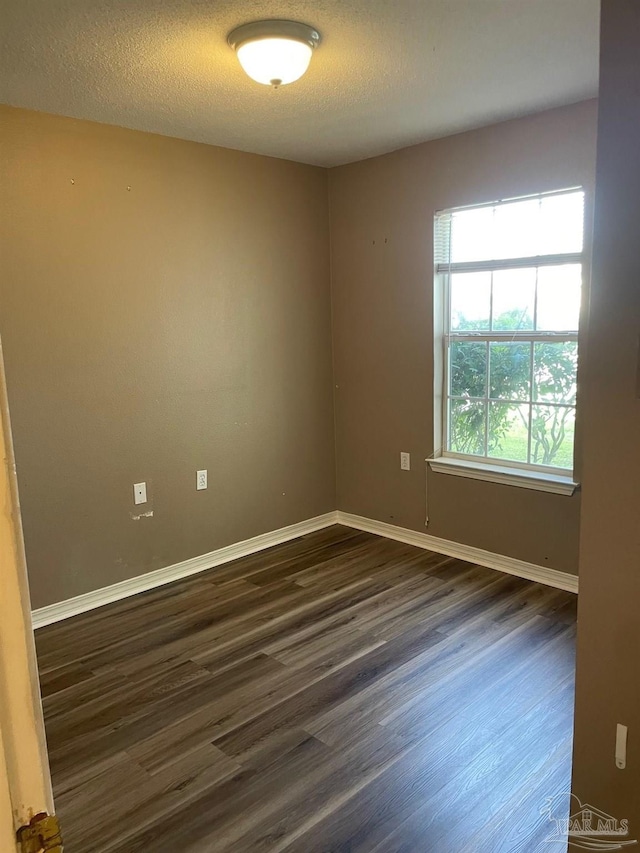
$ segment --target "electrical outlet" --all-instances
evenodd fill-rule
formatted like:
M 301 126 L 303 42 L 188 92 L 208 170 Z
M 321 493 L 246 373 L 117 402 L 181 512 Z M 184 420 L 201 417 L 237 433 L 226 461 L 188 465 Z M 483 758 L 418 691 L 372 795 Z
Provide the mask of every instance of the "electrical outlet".
M 410 471 L 410 453 L 406 452 L 400 452 L 400 464 L 401 470 Z
M 197 490 L 203 490 L 207 489 L 207 470 L 197 470 L 196 486 Z
M 146 483 L 144 482 L 134 484 L 133 488 L 134 494 L 134 505 L 143 504 L 147 502 L 147 498 Z

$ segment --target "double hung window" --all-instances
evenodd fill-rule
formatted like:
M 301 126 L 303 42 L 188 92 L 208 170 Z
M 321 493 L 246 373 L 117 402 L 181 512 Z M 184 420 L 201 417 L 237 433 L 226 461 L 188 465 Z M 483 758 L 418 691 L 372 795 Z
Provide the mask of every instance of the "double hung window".
M 442 348 L 441 391 L 435 396 L 442 401 L 441 422 L 442 457 L 451 459 L 543 474 L 553 473 L 571 478 L 573 469 L 578 341 L 583 270 L 584 230 L 584 192 L 575 189 L 462 209 L 440 212 L 435 217 L 436 279 L 439 309 L 444 316 L 436 316 L 437 338 Z

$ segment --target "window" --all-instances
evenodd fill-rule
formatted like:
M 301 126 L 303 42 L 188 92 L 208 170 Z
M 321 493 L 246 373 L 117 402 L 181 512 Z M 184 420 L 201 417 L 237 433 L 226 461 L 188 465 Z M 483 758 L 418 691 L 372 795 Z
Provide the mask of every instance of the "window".
M 580 314 L 583 258 L 584 192 L 576 189 L 437 213 L 435 220 L 437 323 L 443 324 L 435 338 L 442 345 L 441 380 L 441 433 L 442 459 L 461 469 L 497 468 L 549 484 L 572 478 L 573 465 L 579 318 Z

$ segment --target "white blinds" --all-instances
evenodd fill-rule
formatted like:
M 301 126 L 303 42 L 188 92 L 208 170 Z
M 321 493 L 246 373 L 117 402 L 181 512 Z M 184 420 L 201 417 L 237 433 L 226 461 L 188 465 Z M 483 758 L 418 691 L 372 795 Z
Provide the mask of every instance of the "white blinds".
M 434 257 L 437 271 L 441 272 L 545 265 L 578 262 L 583 250 L 584 192 L 580 189 L 573 189 L 492 203 L 474 207 L 454 209 L 438 213 L 435 218 Z

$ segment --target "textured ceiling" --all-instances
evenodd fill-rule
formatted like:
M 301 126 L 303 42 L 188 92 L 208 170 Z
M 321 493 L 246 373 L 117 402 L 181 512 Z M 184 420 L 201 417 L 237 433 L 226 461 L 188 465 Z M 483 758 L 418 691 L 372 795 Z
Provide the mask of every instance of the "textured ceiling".
M 597 92 L 599 0 L 293 0 L 0 0 L 0 102 L 322 165 L 334 165 L 363 158 L 450 133 L 594 96 Z M 225 38 L 235 25 L 265 17 L 285 17 L 312 23 L 324 37 L 304 78 L 275 91 L 255 83 L 243 73 Z

